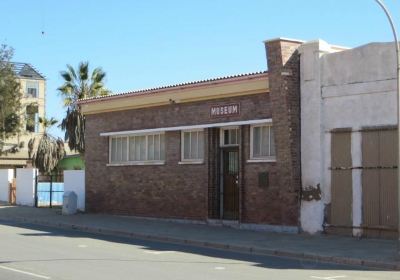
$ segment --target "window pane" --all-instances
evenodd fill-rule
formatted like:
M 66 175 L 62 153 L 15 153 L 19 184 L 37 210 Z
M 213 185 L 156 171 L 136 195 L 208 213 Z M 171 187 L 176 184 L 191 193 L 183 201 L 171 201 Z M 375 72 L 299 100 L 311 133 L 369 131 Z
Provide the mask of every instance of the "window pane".
M 26 106 L 26 117 L 25 115 L 26 123 L 26 131 L 31 132 L 38 132 L 34 130 L 36 130 L 38 119 L 38 107 L 34 105 L 30 105 Z
M 190 132 L 184 132 L 183 143 L 184 155 L 184 159 L 190 159 Z
M 191 132 L 190 146 L 191 148 L 190 158 L 193 159 L 197 159 L 198 157 L 198 132 Z
M 117 162 L 121 162 L 122 146 L 122 142 L 120 137 L 116 138 L 117 147 L 116 151 L 117 149 L 116 156 L 116 160 Z
M 200 159 L 203 159 L 204 157 L 204 135 L 203 131 L 199 131 L 201 132 L 198 132 L 198 157 L 196 158 Z
M 148 143 L 147 141 L 148 146 L 147 151 L 147 159 L 150 160 L 154 160 L 154 135 L 149 135 L 148 137 L 147 135 L 147 139 Z
M 238 144 L 237 133 L 238 133 L 238 129 L 232 129 L 228 130 L 230 131 L 230 140 L 229 144 Z
M 129 138 L 129 161 L 134 161 L 135 159 L 135 138 L 136 137 L 132 136 L 130 137 Z
M 165 136 L 166 135 L 162 134 L 160 136 L 160 158 L 161 160 L 165 160 Z
M 38 97 L 38 92 L 39 86 L 38 82 L 27 82 L 26 85 L 26 93 L 28 97 L 34 97 L 34 98 Z
M 139 136 L 138 139 L 139 137 L 140 147 L 140 161 L 142 161 L 146 160 L 146 136 Z
M 110 150 L 111 156 L 111 162 L 116 162 L 116 138 L 111 138 L 111 152 Z
M 111 137 L 110 156 L 110 161 L 114 163 L 115 162 L 139 161 L 164 160 L 165 158 L 165 139 L 164 134 L 156 134 L 154 135 L 133 136 L 117 137 Z
M 224 134 L 223 132 L 224 136 L 224 143 L 223 141 L 224 145 L 228 145 L 230 143 L 229 138 L 229 130 L 224 130 Z
M 254 127 L 253 130 L 253 157 L 260 157 L 261 153 L 260 149 L 260 145 L 261 141 L 260 142 L 261 132 L 261 127 Z
M 265 157 L 268 156 L 269 156 L 269 126 L 263 126 L 261 129 L 262 133 L 261 140 L 261 156 Z
M 127 137 L 122 137 L 121 140 L 122 145 L 121 152 L 121 160 L 122 162 L 126 162 L 127 160 L 127 155 L 128 151 L 127 144 Z
M 135 160 L 138 161 L 140 160 L 140 136 L 135 136 Z
M 160 160 L 160 135 L 154 135 L 154 160 Z
M 275 148 L 275 144 L 274 137 L 273 128 L 274 127 L 270 126 L 270 154 L 271 156 L 275 156 L 276 155 Z

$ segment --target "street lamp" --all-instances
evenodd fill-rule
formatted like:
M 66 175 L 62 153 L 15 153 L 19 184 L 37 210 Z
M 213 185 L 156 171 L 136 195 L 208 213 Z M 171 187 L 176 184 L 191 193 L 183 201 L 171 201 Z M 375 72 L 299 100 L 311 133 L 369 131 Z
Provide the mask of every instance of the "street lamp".
M 397 116 L 398 150 L 398 163 L 397 161 L 398 181 L 397 183 L 398 191 L 398 233 L 397 254 L 400 259 L 400 153 L 400 97 L 400 66 L 399 47 L 396 30 L 393 21 L 389 12 L 381 0 L 375 0 L 378 5 L 382 8 L 386 15 L 390 24 L 393 33 L 396 52 L 397 82 L 397 87 L 396 91 L 397 95 Z

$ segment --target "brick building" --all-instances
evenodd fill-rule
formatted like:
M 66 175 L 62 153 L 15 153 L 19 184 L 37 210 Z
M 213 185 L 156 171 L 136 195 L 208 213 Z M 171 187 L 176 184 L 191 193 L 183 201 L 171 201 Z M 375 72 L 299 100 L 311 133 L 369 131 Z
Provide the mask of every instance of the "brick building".
M 214 79 L 140 91 L 130 92 L 97 98 L 80 100 L 80 105 L 86 117 L 86 206 L 88 211 L 161 218 L 209 221 L 232 221 L 245 228 L 266 228 L 274 230 L 297 231 L 300 212 L 300 131 L 299 60 L 297 49 L 301 42 L 284 39 L 265 41 L 269 71 Z

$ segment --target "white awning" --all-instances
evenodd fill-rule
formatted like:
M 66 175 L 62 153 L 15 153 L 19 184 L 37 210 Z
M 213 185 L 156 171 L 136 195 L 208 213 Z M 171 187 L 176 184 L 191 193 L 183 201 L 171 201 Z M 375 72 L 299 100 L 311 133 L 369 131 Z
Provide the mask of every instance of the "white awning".
M 122 131 L 108 132 L 104 132 L 100 133 L 100 136 L 108 136 L 125 135 L 140 134 L 160 132 L 185 130 L 198 129 L 217 127 L 234 126 L 254 124 L 271 123 L 273 119 L 269 118 L 269 119 L 246 120 L 244 121 L 225 122 L 193 125 L 170 127 L 155 128 L 147 129 L 136 130 Z

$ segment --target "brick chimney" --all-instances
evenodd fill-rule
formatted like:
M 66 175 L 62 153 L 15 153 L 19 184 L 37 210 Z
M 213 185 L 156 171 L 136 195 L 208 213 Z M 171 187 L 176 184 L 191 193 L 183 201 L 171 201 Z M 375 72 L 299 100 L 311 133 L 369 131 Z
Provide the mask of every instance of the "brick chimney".
M 267 57 L 269 82 L 270 96 L 276 148 L 277 165 L 279 184 L 281 187 L 279 196 L 285 206 L 281 210 L 283 223 L 293 225 L 298 225 L 300 216 L 301 172 L 300 165 L 301 161 L 300 150 L 300 61 L 297 49 L 304 41 L 281 38 L 264 41 Z

